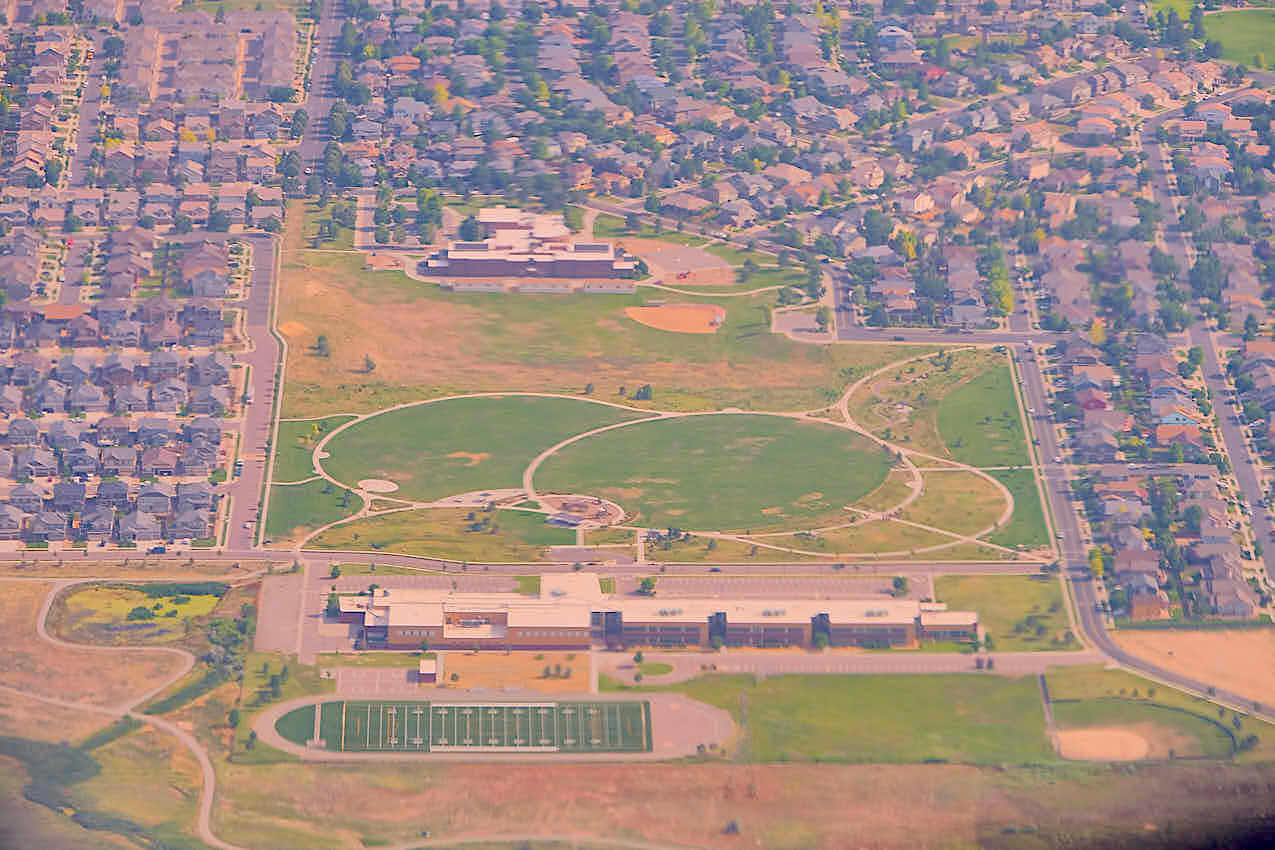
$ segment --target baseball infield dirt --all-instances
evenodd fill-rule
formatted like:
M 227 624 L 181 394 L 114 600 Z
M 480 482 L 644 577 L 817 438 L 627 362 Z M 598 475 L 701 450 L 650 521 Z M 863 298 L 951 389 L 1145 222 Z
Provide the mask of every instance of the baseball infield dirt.
M 671 304 L 658 306 L 625 308 L 625 315 L 641 324 L 662 330 L 683 333 L 711 334 L 716 332 L 724 320 L 726 313 L 723 307 L 701 304 Z
M 1147 740 L 1135 732 L 1120 728 L 1096 728 L 1057 731 L 1056 736 L 1056 746 L 1061 756 L 1068 759 L 1092 761 L 1134 761 L 1146 758 L 1150 750 Z

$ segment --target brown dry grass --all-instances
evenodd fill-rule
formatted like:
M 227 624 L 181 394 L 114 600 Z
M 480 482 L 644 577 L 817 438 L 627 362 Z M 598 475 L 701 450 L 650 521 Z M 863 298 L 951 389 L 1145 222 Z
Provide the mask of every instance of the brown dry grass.
M 448 688 L 495 688 L 512 687 L 546 693 L 580 693 L 588 688 L 591 656 L 587 653 L 546 652 L 542 653 L 516 652 L 508 654 L 447 652 L 444 657 L 444 674 Z M 556 665 L 571 669 L 571 678 L 543 678 L 544 669 Z M 459 674 L 459 681 L 451 682 L 451 674 Z
M 84 560 L 78 555 L 68 554 L 65 560 L 20 562 L 8 561 L 0 562 L 0 579 L 8 577 L 73 579 L 98 578 L 113 580 L 158 579 L 205 579 L 227 577 L 235 579 L 254 572 L 265 570 L 270 562 L 262 561 L 239 561 L 237 570 L 230 561 L 195 561 L 192 565 L 183 560 L 147 558 L 125 559 L 115 562 Z M 290 561 L 273 561 L 275 569 L 284 569 L 290 566 Z
M 1005 497 L 993 483 L 975 473 L 962 470 L 922 473 L 923 487 L 922 494 L 899 514 L 902 519 L 960 534 L 973 534 L 993 525 L 1007 506 Z
M 1275 704 L 1275 629 L 1256 630 L 1188 631 L 1184 630 L 1144 631 L 1117 631 L 1113 638 L 1126 651 L 1180 674 L 1211 683 L 1267 705 Z
M 147 652 L 114 652 L 108 655 L 95 651 L 62 649 L 39 639 L 36 632 L 36 616 L 52 584 L 40 582 L 0 582 L 0 644 L 7 650 L 0 654 L 0 684 L 31 693 L 103 706 L 115 705 L 159 685 L 179 669 L 180 659 L 169 653 Z
M 1134 761 L 1147 758 L 1150 748 L 1147 739 L 1132 730 L 1121 728 L 1090 728 L 1075 730 L 1062 730 L 1055 733 L 1057 749 L 1064 758 L 1076 760 L 1101 761 Z
M 714 305 L 684 304 L 672 304 L 649 307 L 627 307 L 624 312 L 629 318 L 641 324 L 658 329 L 672 332 L 712 334 L 717 332 L 725 315 L 725 309 Z
M 111 718 L 105 715 L 56 706 L 30 697 L 21 696 L 6 692 L 0 692 L 0 734 L 53 742 L 76 742 L 111 722 Z

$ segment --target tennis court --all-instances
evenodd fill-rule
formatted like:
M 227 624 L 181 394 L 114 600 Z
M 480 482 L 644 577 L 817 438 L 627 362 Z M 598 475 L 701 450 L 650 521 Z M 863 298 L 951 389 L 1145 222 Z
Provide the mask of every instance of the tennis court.
M 326 748 L 348 752 L 562 752 L 574 753 L 645 752 L 652 750 L 650 708 L 648 702 L 460 703 L 344 701 L 324 703 L 320 716 L 326 721 L 340 711 L 340 735 L 324 735 Z

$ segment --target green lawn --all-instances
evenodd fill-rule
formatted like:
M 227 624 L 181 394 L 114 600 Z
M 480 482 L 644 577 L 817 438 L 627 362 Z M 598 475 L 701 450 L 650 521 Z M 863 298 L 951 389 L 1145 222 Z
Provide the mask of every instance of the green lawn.
M 356 513 L 362 505 L 360 497 L 351 494 L 346 505 L 342 506 L 343 490 L 323 480 L 317 480 L 304 484 L 283 486 L 275 485 L 270 488 L 270 500 L 266 526 L 266 535 L 274 541 L 299 538 L 307 531 Z
M 727 261 L 733 266 L 740 266 L 750 259 L 759 267 L 772 266 L 776 264 L 777 259 L 775 255 L 742 249 L 727 243 L 714 242 L 703 246 L 706 251 Z
M 401 511 L 352 521 L 324 532 L 308 544 L 311 548 L 324 549 L 373 550 L 445 558 L 461 561 L 513 563 L 541 560 L 550 546 L 574 544 L 575 531 L 545 525 L 543 515 L 514 511 L 498 511 L 491 514 L 451 508 Z
M 541 576 L 537 575 L 523 575 L 514 577 L 517 584 L 517 593 L 534 596 L 539 595 L 541 587 Z
M 312 462 L 312 454 L 314 447 L 324 434 L 353 417 L 345 416 L 335 416 L 317 420 L 297 421 L 283 421 L 279 422 L 277 446 L 273 475 L 274 482 L 287 482 L 304 480 L 316 474 Z
M 1223 58 L 1252 66 L 1257 53 L 1262 53 L 1268 66 L 1275 58 L 1275 10 L 1265 9 L 1235 10 L 1204 16 L 1207 38 L 1220 41 L 1223 48 Z M 1189 13 L 1182 18 L 1189 18 Z
M 1199 756 L 1216 759 L 1229 759 L 1234 753 L 1233 737 L 1213 718 L 1152 702 L 1129 699 L 1103 698 L 1072 702 L 1054 702 L 1052 706 L 1056 725 L 1062 729 L 1079 729 L 1138 725 L 1142 734 L 1153 738 L 1154 734 L 1146 725 L 1162 728 L 1171 737 L 1182 737 L 1194 743 L 1174 745 L 1178 757 Z M 1160 749 L 1152 739 L 1153 751 Z
M 1049 534 L 1033 472 L 1030 468 L 1017 470 L 992 470 L 988 473 L 997 479 L 1009 489 L 1014 498 L 1014 510 L 1008 523 L 1003 527 L 985 538 L 990 543 L 1012 547 L 1022 545 L 1030 548 L 1049 545 Z
M 583 229 L 584 213 L 584 208 L 572 205 L 568 205 L 563 208 L 564 223 L 574 233 L 578 233 Z
M 1167 14 L 1170 9 L 1176 10 L 1181 20 L 1185 22 L 1189 21 L 1191 9 L 1194 4 L 1193 0 L 1151 0 L 1150 6 L 1152 14 L 1162 10 Z
M 1022 421 L 1013 385 L 1013 377 L 1008 365 L 1002 365 L 981 373 L 953 389 L 940 401 L 937 412 L 937 426 L 940 434 L 955 460 L 975 466 L 1009 466 L 1029 463 Z
M 424 502 L 460 493 L 521 486 L 523 470 L 539 452 L 576 433 L 640 417 L 640 413 L 582 400 L 513 396 L 455 399 L 400 409 L 368 419 L 335 436 L 325 447 L 330 456 L 323 461 L 325 469 L 336 478 L 352 486 L 363 478 L 385 478 L 401 486 L 395 496 Z
M 768 677 L 759 682 L 746 675 L 706 676 L 669 688 L 730 711 L 743 728 L 738 750 L 741 757 L 755 761 L 921 762 L 934 759 L 975 763 L 1030 763 L 1056 760 L 1044 733 L 1043 710 L 1035 677 L 1008 679 L 993 675 L 797 675 Z
M 304 746 L 307 741 L 313 737 L 315 712 L 315 705 L 308 705 L 296 709 L 281 716 L 276 722 L 275 727 L 277 732 L 288 741 Z
M 699 236 L 667 229 L 658 232 L 650 224 L 642 223 L 637 231 L 631 231 L 626 227 L 624 218 L 601 212 L 596 218 L 594 224 L 594 236 L 601 239 L 618 239 L 626 237 L 657 239 L 689 246 L 705 245 L 709 240 Z
M 1065 643 L 1065 637 L 1070 628 L 1058 579 L 1051 575 L 1027 576 L 964 576 L 948 575 L 935 578 L 935 590 L 938 601 L 946 603 L 952 610 L 973 610 L 978 612 L 981 625 L 993 641 L 993 649 L 1000 651 L 1019 651 L 1081 648 L 1077 641 Z
M 362 651 L 354 653 L 343 653 L 327 652 L 318 654 L 316 664 L 321 669 L 333 667 L 362 667 L 418 669 L 421 658 L 419 651 L 400 652 L 384 651 Z M 427 657 L 434 657 L 432 653 Z
M 892 459 L 861 437 L 832 425 L 749 414 L 691 417 L 642 423 L 600 434 L 568 446 L 546 460 L 537 472 L 536 487 L 545 491 L 597 495 L 615 500 L 636 517 L 631 522 L 658 528 L 673 527 L 697 530 L 739 530 L 768 527 L 785 528 L 820 517 L 845 517 L 844 508 L 882 484 Z

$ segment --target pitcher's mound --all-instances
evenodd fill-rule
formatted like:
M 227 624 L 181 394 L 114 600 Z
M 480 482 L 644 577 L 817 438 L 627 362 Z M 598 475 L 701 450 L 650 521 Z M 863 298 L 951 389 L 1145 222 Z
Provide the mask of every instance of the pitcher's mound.
M 1146 758 L 1149 752 L 1149 744 L 1145 738 L 1135 732 L 1118 728 L 1089 728 L 1089 729 L 1057 731 L 1056 736 L 1057 749 L 1062 757 L 1075 760 L 1102 761 L 1134 761 Z
M 641 324 L 662 330 L 674 332 L 711 334 L 716 332 L 724 320 L 726 312 L 723 308 L 715 305 L 697 304 L 671 304 L 667 305 L 625 308 L 625 315 Z
M 372 493 L 391 493 L 399 490 L 399 485 L 391 481 L 380 479 L 363 479 L 358 482 L 358 487 L 362 490 Z

